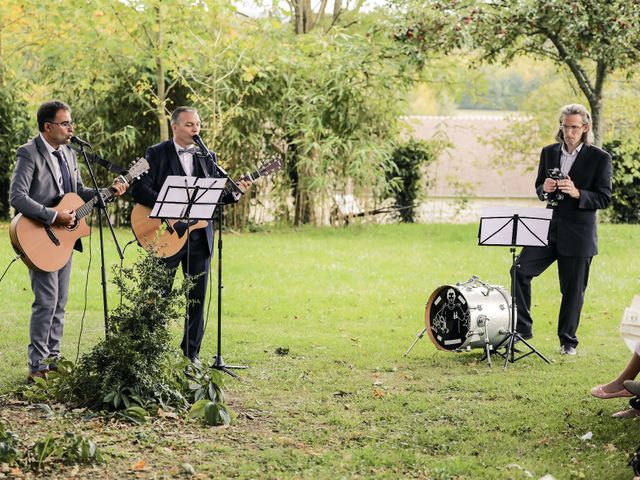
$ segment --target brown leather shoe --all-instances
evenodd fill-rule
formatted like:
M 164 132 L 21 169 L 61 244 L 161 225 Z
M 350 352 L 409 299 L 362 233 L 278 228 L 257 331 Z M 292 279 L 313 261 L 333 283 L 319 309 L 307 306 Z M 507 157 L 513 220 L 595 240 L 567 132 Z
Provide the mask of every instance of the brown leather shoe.
M 47 380 L 47 371 L 45 370 L 39 370 L 35 371 L 29 372 L 27 380 L 31 382 L 35 382 L 34 378 L 41 378 L 45 380 Z

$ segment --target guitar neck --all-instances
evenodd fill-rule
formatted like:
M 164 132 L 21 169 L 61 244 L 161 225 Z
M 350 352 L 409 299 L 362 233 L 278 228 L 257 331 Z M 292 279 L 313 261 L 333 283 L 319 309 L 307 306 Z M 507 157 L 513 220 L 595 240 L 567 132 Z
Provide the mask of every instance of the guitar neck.
M 241 176 L 238 181 L 247 180 L 252 182 L 265 175 L 259 170 Z M 223 190 L 222 195 L 233 192 L 235 189 L 233 184 L 228 183 Z
M 113 197 L 115 190 L 110 187 L 107 188 L 100 189 L 98 195 L 96 195 L 76 210 L 76 218 L 80 219 L 84 217 L 90 213 L 94 207 L 96 203 L 98 203 L 100 196 L 106 204 L 109 200 Z
M 115 193 L 115 189 L 111 187 L 106 187 L 108 188 L 99 189 L 98 194 L 93 196 L 92 198 L 76 210 L 76 217 L 79 219 L 84 217 L 90 213 L 101 197 L 105 204 L 112 199 Z M 130 183 L 133 177 L 129 174 L 125 175 L 120 175 L 118 178 L 119 181 L 123 183 Z

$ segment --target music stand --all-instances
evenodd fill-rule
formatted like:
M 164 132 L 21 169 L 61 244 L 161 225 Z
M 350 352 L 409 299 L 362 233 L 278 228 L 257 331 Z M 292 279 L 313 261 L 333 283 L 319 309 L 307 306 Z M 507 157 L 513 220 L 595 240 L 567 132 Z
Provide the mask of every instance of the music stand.
M 220 203 L 220 198 L 226 184 L 227 178 L 201 178 L 189 176 L 168 176 L 165 181 L 149 216 L 150 218 L 171 219 L 186 221 L 187 249 L 187 268 L 186 275 L 189 276 L 189 265 L 190 245 L 189 241 L 191 225 L 199 220 L 212 220 L 216 208 Z M 187 302 L 185 320 L 186 357 L 189 357 L 189 333 L 190 329 L 189 302 Z
M 496 346 L 496 353 L 502 355 L 497 349 L 506 343 L 504 368 L 506 368 L 509 362 L 513 363 L 534 353 L 547 363 L 551 362 L 531 345 L 516 331 L 517 311 L 515 292 L 516 252 L 516 246 L 548 247 L 548 232 L 552 214 L 552 209 L 504 207 L 493 207 L 484 209 L 481 217 L 478 235 L 479 246 L 509 246 L 512 257 L 511 282 L 511 294 L 510 325 L 508 335 Z M 519 340 L 531 350 L 516 358 L 514 345 Z

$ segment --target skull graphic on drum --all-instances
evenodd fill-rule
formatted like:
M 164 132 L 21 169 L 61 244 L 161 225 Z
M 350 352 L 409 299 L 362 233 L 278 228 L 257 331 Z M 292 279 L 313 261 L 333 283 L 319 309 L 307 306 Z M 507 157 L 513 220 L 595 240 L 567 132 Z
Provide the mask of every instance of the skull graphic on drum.
M 459 294 L 455 288 L 442 288 L 438 294 L 434 304 L 434 308 L 431 309 L 431 329 L 433 333 L 442 345 L 447 345 L 448 348 L 453 348 L 463 343 L 469 329 L 470 316 L 468 306 L 463 296 Z

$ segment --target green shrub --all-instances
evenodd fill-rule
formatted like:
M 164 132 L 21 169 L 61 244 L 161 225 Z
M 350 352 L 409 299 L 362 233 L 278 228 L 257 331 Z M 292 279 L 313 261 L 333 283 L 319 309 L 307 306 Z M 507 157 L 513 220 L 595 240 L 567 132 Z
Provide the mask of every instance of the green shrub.
M 607 218 L 613 223 L 640 223 L 640 145 L 634 141 L 623 141 L 616 139 L 604 144 L 603 148 L 612 155 L 613 171 L 613 189 L 611 205 L 607 212 Z
M 420 140 L 410 139 L 397 145 L 392 155 L 392 167 L 387 173 L 386 177 L 388 194 L 395 199 L 395 206 L 402 222 L 411 223 L 415 222 L 415 205 L 421 194 L 422 176 L 421 169 L 435 159 L 438 148 L 435 143 L 431 143 Z

